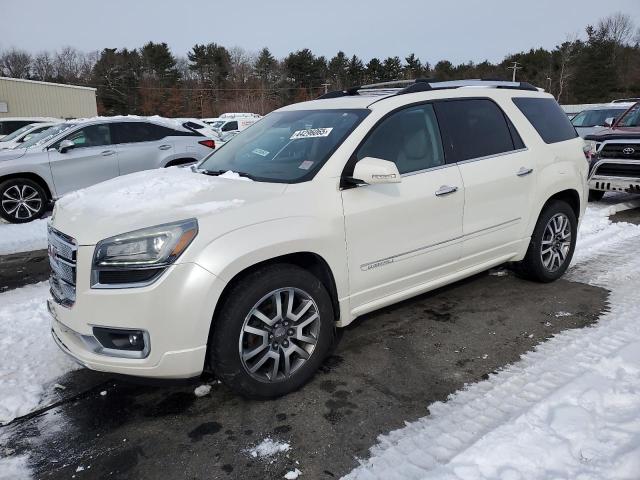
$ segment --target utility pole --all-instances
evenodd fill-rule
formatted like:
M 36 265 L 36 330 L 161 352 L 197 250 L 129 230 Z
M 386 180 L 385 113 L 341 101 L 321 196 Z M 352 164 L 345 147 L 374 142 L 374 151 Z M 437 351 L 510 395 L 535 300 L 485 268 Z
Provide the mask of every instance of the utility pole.
M 513 70 L 512 81 L 515 82 L 516 80 L 516 74 L 517 70 L 519 70 L 523 68 L 524 67 L 520 66 L 519 62 L 515 61 L 513 62 L 513 66 L 506 68 Z
M 327 94 L 328 92 L 328 87 L 332 84 L 328 83 L 324 83 L 320 85 L 323 87 L 324 87 L 324 94 Z

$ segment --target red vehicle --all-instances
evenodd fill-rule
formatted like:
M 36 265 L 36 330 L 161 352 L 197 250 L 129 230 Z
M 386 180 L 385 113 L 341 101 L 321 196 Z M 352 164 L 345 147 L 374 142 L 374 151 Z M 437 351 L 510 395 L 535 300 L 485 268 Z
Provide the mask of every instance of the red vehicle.
M 589 179 L 589 200 L 600 200 L 606 191 L 623 191 L 640 193 L 640 101 L 631 107 L 610 126 L 584 138 L 590 144 L 592 155 Z

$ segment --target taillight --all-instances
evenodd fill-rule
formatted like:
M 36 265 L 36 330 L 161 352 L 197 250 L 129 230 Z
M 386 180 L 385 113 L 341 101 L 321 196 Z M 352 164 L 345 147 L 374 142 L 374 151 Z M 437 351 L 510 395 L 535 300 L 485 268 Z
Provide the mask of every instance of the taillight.
M 215 141 L 211 139 L 206 139 L 208 140 L 204 140 L 197 142 L 200 144 L 209 148 L 214 149 L 215 149 Z

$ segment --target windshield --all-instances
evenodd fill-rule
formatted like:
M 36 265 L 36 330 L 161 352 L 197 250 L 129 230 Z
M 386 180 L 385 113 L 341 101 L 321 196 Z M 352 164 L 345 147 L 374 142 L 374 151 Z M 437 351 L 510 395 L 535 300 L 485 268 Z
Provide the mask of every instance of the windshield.
M 209 123 L 212 128 L 218 128 L 222 126 L 226 121 L 222 120 L 224 121 L 220 121 L 210 122 Z
M 351 110 L 322 110 L 274 112 L 244 131 L 235 136 L 233 141 L 220 150 L 216 150 L 197 167 L 201 170 L 216 172 L 234 171 L 259 181 L 291 183 L 308 180 L 314 175 L 338 146 L 370 111 L 362 109 Z
M 616 118 L 625 112 L 626 108 L 612 108 L 610 109 L 604 109 L 584 111 L 575 116 L 572 120 L 572 124 L 576 127 L 585 127 L 604 126 L 606 118 Z
M 35 135 L 21 145 L 22 148 L 30 148 L 38 146 L 41 146 L 48 141 L 53 138 L 65 131 L 77 125 L 76 123 L 62 123 L 47 129 Z
M 24 133 L 28 131 L 33 128 L 34 124 L 30 124 L 20 128 L 12 133 L 0 139 L 0 142 L 6 142 L 11 141 L 20 136 Z
M 640 103 L 638 103 L 630 109 L 626 113 L 615 126 L 619 127 L 640 127 Z

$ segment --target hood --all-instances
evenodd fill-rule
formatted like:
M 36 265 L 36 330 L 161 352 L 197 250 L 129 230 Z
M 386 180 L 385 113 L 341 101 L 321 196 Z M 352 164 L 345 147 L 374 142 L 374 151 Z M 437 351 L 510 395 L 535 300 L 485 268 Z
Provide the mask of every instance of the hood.
M 22 157 L 26 154 L 27 150 L 28 149 L 22 148 L 18 149 L 14 149 L 0 150 L 0 162 L 5 161 L 18 159 Z
M 586 140 L 600 141 L 618 139 L 640 139 L 640 127 L 616 127 L 612 128 L 600 128 L 585 137 Z
M 233 211 L 236 219 L 235 210 L 279 196 L 287 186 L 282 184 L 255 182 L 232 175 L 210 176 L 184 168 L 173 167 L 144 171 L 116 178 L 66 195 L 57 201 L 52 218 L 52 225 L 62 232 L 75 238 L 80 245 L 92 245 L 105 238 L 148 227 L 193 218 L 208 224 L 207 218 Z

